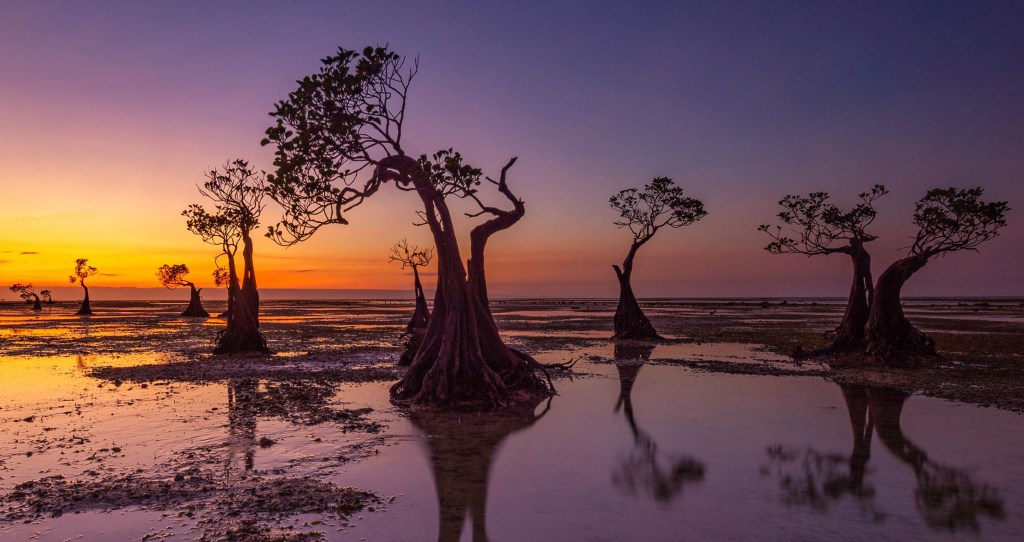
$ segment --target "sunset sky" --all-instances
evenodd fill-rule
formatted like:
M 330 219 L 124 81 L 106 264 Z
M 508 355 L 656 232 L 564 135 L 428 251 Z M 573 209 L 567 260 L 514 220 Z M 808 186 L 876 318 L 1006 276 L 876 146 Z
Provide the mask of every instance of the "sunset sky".
M 618 292 L 611 264 L 621 262 L 632 238 L 617 227 L 607 199 L 616 191 L 667 175 L 705 203 L 710 216 L 690 227 L 660 233 L 639 255 L 633 284 L 638 296 L 845 296 L 851 272 L 845 257 L 769 256 L 757 225 L 774 221 L 778 198 L 792 192 L 829 191 L 838 203 L 853 204 L 857 193 L 878 182 L 893 192 L 879 202 L 872 252 L 876 276 L 910 243 L 912 205 L 931 186 L 984 186 L 989 199 L 1009 200 L 1012 210 L 1003 234 L 974 253 L 954 254 L 932 262 L 906 286 L 907 295 L 1024 295 L 1024 101 L 1024 2 L 463 2 L 440 7 L 428 2 L 106 2 L 2 2 L 0 10 L 0 286 L 19 282 L 65 287 L 76 257 L 87 257 L 102 273 L 90 280 L 95 287 L 157 287 L 154 272 L 162 263 L 186 263 L 206 286 L 217 250 L 186 231 L 180 211 L 201 199 L 196 190 L 204 171 L 240 156 L 269 171 L 272 150 L 259 146 L 273 104 L 339 46 L 353 48 L 386 43 L 401 54 L 420 57 L 420 71 L 410 91 L 405 147 L 416 155 L 454 146 L 472 163 L 495 175 L 510 156 L 519 156 L 509 182 L 528 207 L 525 220 L 489 243 L 489 281 L 498 295 L 612 297 Z M 428 246 L 430 232 L 413 226 L 416 197 L 386 189 L 349 215 L 350 225 L 328 227 L 304 245 L 285 249 L 260 238 L 255 260 L 261 288 L 411 289 L 410 274 L 386 262 L 390 244 L 403 237 Z M 263 215 L 266 226 L 276 221 L 281 212 L 272 202 Z

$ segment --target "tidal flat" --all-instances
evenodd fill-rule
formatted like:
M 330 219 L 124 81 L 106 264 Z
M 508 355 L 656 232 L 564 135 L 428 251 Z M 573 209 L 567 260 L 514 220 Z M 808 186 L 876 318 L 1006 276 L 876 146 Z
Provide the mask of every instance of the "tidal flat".
M 223 320 L 181 318 L 182 303 L 95 302 L 93 317 L 76 317 L 72 305 L 51 305 L 38 314 L 21 304 L 0 305 L 0 540 L 816 540 L 1013 540 L 1024 531 L 1024 359 L 1024 306 L 1019 299 L 928 299 L 906 304 L 910 321 L 935 338 L 943 358 L 926 370 L 830 369 L 825 361 L 793 360 L 793 352 L 821 347 L 842 314 L 842 305 L 830 300 L 664 300 L 644 302 L 645 312 L 668 340 L 656 343 L 610 341 L 614 302 L 589 300 L 494 300 L 491 308 L 507 342 L 545 362 L 577 361 L 571 369 L 551 373 L 559 394 L 536 405 L 495 413 L 444 413 L 401 409 L 388 402 L 388 388 L 402 372 L 396 365 L 412 303 L 391 301 L 269 302 L 262 305 L 261 324 L 274 355 L 218 358 L 208 354 Z

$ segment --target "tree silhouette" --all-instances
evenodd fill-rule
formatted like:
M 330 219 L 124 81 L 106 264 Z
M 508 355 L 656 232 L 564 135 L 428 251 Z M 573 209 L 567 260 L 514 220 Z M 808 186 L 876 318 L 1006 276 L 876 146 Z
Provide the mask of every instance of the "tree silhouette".
M 286 210 L 283 220 L 267 234 L 282 245 L 304 241 L 326 224 L 348 224 L 344 214 L 378 191 L 383 184 L 392 183 L 400 190 L 415 192 L 422 202 L 421 220 L 430 228 L 437 252 L 438 276 L 433 312 L 422 343 L 405 377 L 391 388 L 393 401 L 476 407 L 492 407 L 523 399 L 523 395 L 549 394 L 549 386 L 536 372 L 544 370 L 533 358 L 504 345 L 489 308 L 484 270 L 484 249 L 490 236 L 517 223 L 525 213 L 525 206 L 507 185 L 507 173 L 516 161 L 514 157 L 503 167 L 498 181 L 482 176 L 482 171 L 463 162 L 461 155 L 450 149 L 416 159 L 406 154 L 402 144 L 406 97 L 418 65 L 408 68 L 403 57 L 383 47 L 367 47 L 361 53 L 343 49 L 325 59 L 319 72 L 303 78 L 286 100 L 278 103 L 271 114 L 276 120 L 262 143 L 276 145 L 275 159 L 276 173 L 270 177 L 270 195 Z M 479 208 L 470 217 L 486 215 L 490 218 L 472 229 L 468 266 L 463 263 L 448 203 L 451 198 L 469 200 Z M 487 205 L 480 199 L 479 188 L 485 181 L 507 199 L 510 210 Z
M 172 265 L 164 264 L 157 270 L 157 276 L 159 281 L 165 288 L 174 289 L 180 286 L 186 286 L 190 288 L 190 301 L 182 316 L 193 317 L 209 317 L 209 313 L 203 308 L 200 294 L 202 288 L 196 288 L 195 284 L 185 278 L 190 272 L 186 264 L 178 264 Z
M 634 188 L 622 190 L 610 198 L 611 207 L 620 213 L 620 219 L 614 222 L 617 227 L 629 229 L 633 235 L 633 241 L 621 268 L 617 265 L 613 265 L 620 287 L 620 296 L 614 319 L 614 339 L 660 339 L 656 331 L 639 306 L 631 286 L 634 259 L 639 248 L 652 239 L 656 232 L 665 227 L 678 228 L 692 224 L 707 215 L 703 203 L 698 199 L 684 196 L 682 188 L 675 185 L 669 177 L 659 177 L 654 179 L 641 190 Z
M 269 352 L 265 339 L 259 329 L 259 297 L 253 260 L 252 232 L 259 224 L 260 215 L 264 207 L 262 200 L 265 192 L 265 174 L 252 169 L 247 161 L 236 159 L 225 164 L 222 171 L 215 169 L 206 173 L 207 180 L 199 189 L 200 194 L 214 201 L 216 213 L 209 213 L 201 205 L 193 204 L 183 214 L 187 219 L 187 228 L 208 243 L 220 245 L 228 263 L 228 301 L 227 327 L 219 336 L 215 354 L 250 352 Z M 243 264 L 240 287 L 235 255 L 241 246 Z
M 875 218 L 874 202 L 889 192 L 885 186 L 876 184 L 870 190 L 859 195 L 861 202 L 848 210 L 841 209 L 828 201 L 830 197 L 826 192 L 811 193 L 806 196 L 788 195 L 778 202 L 784 208 L 778 215 L 779 220 L 790 229 L 784 233 L 782 226 L 761 225 L 759 230 L 764 232 L 773 240 L 764 248 L 772 254 L 801 254 L 810 256 L 840 253 L 848 255 L 853 263 L 853 281 L 843 318 L 835 330 L 835 336 L 829 350 L 837 351 L 863 348 L 867 320 L 874 289 L 871 271 L 871 258 L 864 245 L 877 238 L 866 231 Z
M 73 284 L 77 283 L 81 285 L 85 292 L 84 299 L 81 306 L 75 315 L 92 315 L 90 303 L 89 291 L 85 281 L 89 277 L 96 275 L 99 271 L 96 267 L 88 265 L 88 259 L 80 258 L 76 260 L 75 268 L 72 275 L 69 276 L 69 282 Z
M 932 258 L 956 251 L 975 250 L 983 243 L 997 236 L 1000 229 L 1006 225 L 1004 215 L 1009 209 L 1006 202 L 985 202 L 981 200 L 983 188 L 959 189 L 950 187 L 945 189 L 932 189 L 916 203 L 913 221 L 919 228 L 907 256 L 894 262 L 882 273 L 877 281 L 866 327 L 868 353 L 876 362 L 884 365 L 909 367 L 927 364 L 935 355 L 934 340 L 917 329 L 906 319 L 901 306 L 901 290 L 906 281 Z
M 12 292 L 18 293 L 20 297 L 28 303 L 33 303 L 33 310 L 41 311 L 42 309 L 39 295 L 36 294 L 31 283 L 27 284 L 16 283 L 9 288 Z
M 433 257 L 433 249 L 421 249 L 415 245 L 410 246 L 407 240 L 403 238 L 392 246 L 388 262 L 401 262 L 403 270 L 408 267 L 412 269 L 414 277 L 415 309 L 413 316 L 407 326 L 407 330 L 425 329 L 429 320 L 429 311 L 417 268 L 428 266 Z
M 49 289 L 39 291 L 44 303 L 50 305 L 54 304 L 52 297 L 52 293 Z
M 614 352 L 620 385 L 620 391 L 614 412 L 623 411 L 634 439 L 634 450 L 614 469 L 612 478 L 615 485 L 631 495 L 648 494 L 658 502 L 669 502 L 680 496 L 686 484 L 703 481 L 705 473 L 705 464 L 689 455 L 669 456 L 662 454 L 653 438 L 639 427 L 635 419 L 632 401 L 633 386 L 642 367 L 649 359 L 655 347 L 653 344 L 624 341 L 615 343 Z

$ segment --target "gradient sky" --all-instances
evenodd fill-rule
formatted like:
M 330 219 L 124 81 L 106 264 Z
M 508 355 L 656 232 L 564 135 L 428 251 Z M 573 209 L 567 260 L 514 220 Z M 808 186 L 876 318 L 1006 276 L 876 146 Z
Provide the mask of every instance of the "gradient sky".
M 913 204 L 930 186 L 985 186 L 989 198 L 1010 200 L 1009 226 L 978 253 L 954 254 L 931 263 L 905 288 L 908 295 L 1024 295 L 1024 160 L 1024 2 L 557 2 L 464 2 L 440 6 L 424 2 L 105 2 L 2 2 L 0 12 L 0 284 L 63 285 L 76 257 L 87 257 L 103 273 L 90 281 L 95 286 L 154 287 L 154 271 L 161 263 L 185 263 L 206 283 L 216 251 L 186 231 L 180 211 L 195 201 L 203 171 L 239 156 L 269 169 L 270 150 L 259 146 L 271 107 L 336 48 L 388 43 L 401 54 L 420 56 L 421 68 L 411 90 L 405 147 L 416 154 L 451 146 L 492 174 L 512 155 L 521 157 L 509 175 L 513 190 L 527 202 L 527 218 L 489 243 L 489 281 L 497 295 L 614 296 L 618 290 L 610 265 L 622 260 L 630 242 L 629 233 L 615 228 L 607 199 L 615 191 L 667 175 L 705 202 L 711 215 L 694 226 L 660 233 L 639 255 L 633 284 L 639 296 L 718 296 L 845 295 L 851 274 L 844 257 L 769 256 L 756 225 L 773 221 L 779 197 L 791 192 L 828 191 L 843 204 L 874 183 L 886 183 L 893 192 L 880 202 L 873 252 L 876 276 L 909 242 Z M 391 190 L 380 194 L 349 215 L 351 226 L 330 226 L 305 245 L 284 249 L 262 238 L 255 249 L 260 286 L 278 288 L 408 288 L 410 275 L 386 261 L 389 245 L 401 237 L 429 244 L 429 232 L 413 226 L 416 197 Z M 276 221 L 279 211 L 271 204 L 264 222 Z

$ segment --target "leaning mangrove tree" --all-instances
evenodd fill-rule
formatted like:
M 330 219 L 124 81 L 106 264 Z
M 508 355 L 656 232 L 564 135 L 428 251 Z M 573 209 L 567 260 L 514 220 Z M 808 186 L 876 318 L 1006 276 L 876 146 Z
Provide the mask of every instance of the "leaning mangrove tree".
M 78 258 L 73 273 L 68 277 L 71 284 L 79 283 L 84 291 L 84 298 L 80 308 L 75 315 L 89 315 L 93 314 L 90 304 L 89 290 L 86 284 L 86 279 L 97 274 L 98 270 L 96 267 L 88 265 L 88 259 Z
M 878 238 L 866 231 L 876 217 L 874 202 L 889 192 L 884 185 L 877 185 L 859 195 L 861 202 L 849 209 L 842 209 L 829 201 L 830 195 L 825 192 L 817 192 L 806 195 L 788 195 L 779 201 L 782 211 L 778 213 L 779 221 L 789 229 L 785 232 L 782 225 L 760 225 L 759 230 L 765 232 L 772 240 L 764 249 L 773 254 L 802 254 L 807 256 L 845 254 L 851 258 L 853 269 L 853 280 L 843 317 L 836 329 L 829 351 L 843 351 L 864 348 L 865 329 L 874 289 L 871 268 L 871 257 L 864 245 Z
M 302 242 L 326 224 L 348 224 L 345 214 L 389 183 L 403 191 L 414 192 L 422 202 L 421 219 L 430 229 L 436 250 L 437 280 L 433 311 L 422 342 L 405 376 L 390 389 L 393 401 L 473 408 L 496 407 L 550 393 L 549 385 L 537 372 L 543 370 L 534 359 L 505 345 L 489 310 L 484 268 L 484 249 L 491 235 L 515 225 L 525 214 L 524 204 L 510 189 L 506 176 L 516 159 L 509 160 L 497 181 L 483 176 L 481 170 L 464 163 L 460 154 L 450 149 L 416 158 L 406 152 L 402 141 L 408 91 L 418 65 L 407 66 L 404 58 L 384 47 L 367 47 L 361 52 L 342 49 L 323 59 L 321 70 L 298 81 L 298 87 L 270 113 L 276 120 L 262 143 L 275 145 L 275 172 L 270 178 L 270 195 L 285 209 L 284 219 L 267 234 L 281 244 Z M 476 205 L 469 215 L 489 217 L 471 230 L 468 263 L 460 254 L 450 201 L 463 200 Z M 480 187 L 493 187 L 507 201 L 508 209 L 486 204 L 481 198 Z
M 637 251 L 653 237 L 662 227 L 677 228 L 689 225 L 703 218 L 707 213 L 701 200 L 683 195 L 684 191 L 669 178 L 659 177 L 654 179 L 641 190 L 636 188 L 622 190 L 610 198 L 610 205 L 619 213 L 620 218 L 614 222 L 617 227 L 629 229 L 633 236 L 633 241 L 621 267 L 613 265 L 620 287 L 619 300 L 614 317 L 614 339 L 660 339 L 655 329 L 643 312 L 634 294 L 631 283 L 634 261 Z
M 187 280 L 187 276 L 190 272 L 186 264 L 177 264 L 171 265 L 165 264 L 158 268 L 156 275 L 160 284 L 169 289 L 175 289 L 179 287 L 188 287 L 190 290 L 190 300 L 188 305 L 181 316 L 192 317 L 209 317 L 209 313 L 202 307 L 201 288 L 197 288 L 194 282 Z
M 1001 228 L 1006 225 L 1005 214 L 1009 209 L 1006 202 L 982 202 L 983 188 L 959 189 L 951 187 L 931 190 L 915 205 L 913 222 L 919 228 L 907 255 L 891 264 L 878 278 L 866 326 L 867 352 L 871 359 L 878 364 L 897 367 L 925 366 L 936 354 L 934 340 L 920 331 L 907 320 L 901 307 L 901 293 L 903 285 L 932 259 L 953 252 L 975 250 L 983 243 L 997 236 Z
M 35 291 L 33 286 L 31 283 L 27 284 L 16 283 L 9 288 L 13 292 L 18 293 L 21 298 L 26 301 L 27 304 L 32 304 L 35 311 L 41 311 L 42 309 L 39 295 Z
M 425 329 L 429 320 L 429 311 L 420 279 L 418 268 L 428 266 L 433 257 L 433 249 L 422 249 L 415 245 L 409 245 L 408 240 L 403 238 L 392 246 L 388 261 L 401 263 L 402 269 L 411 268 L 414 280 L 415 309 L 412 317 L 407 326 L 407 330 Z

